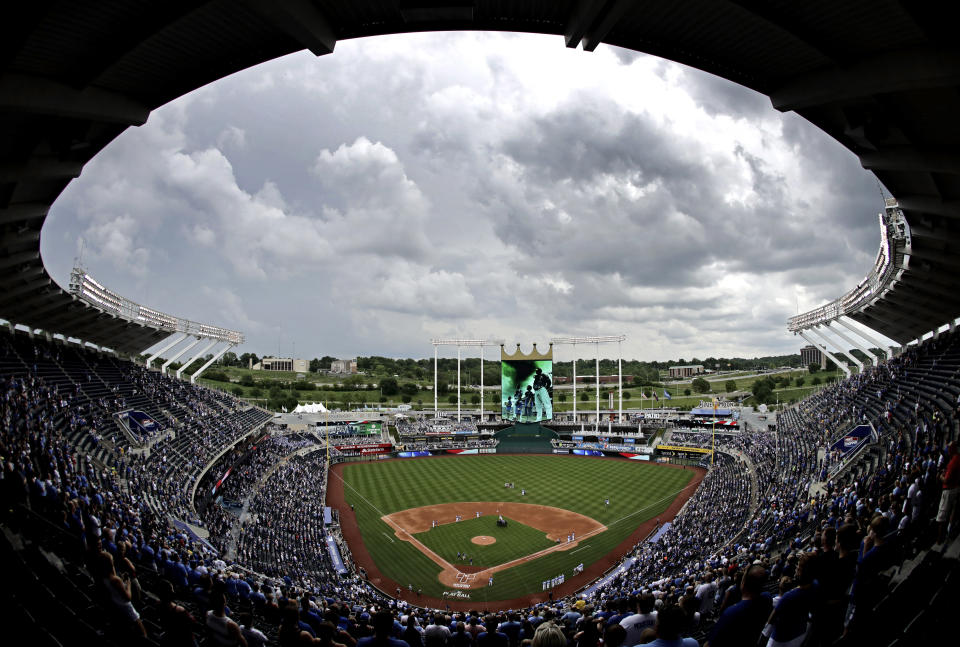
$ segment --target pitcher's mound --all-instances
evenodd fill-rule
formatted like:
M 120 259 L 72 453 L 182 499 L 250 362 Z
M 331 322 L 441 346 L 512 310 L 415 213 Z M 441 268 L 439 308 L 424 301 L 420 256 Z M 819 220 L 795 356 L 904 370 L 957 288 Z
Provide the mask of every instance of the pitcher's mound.
M 471 539 L 472 543 L 479 545 L 488 545 L 492 544 L 496 542 L 495 538 L 491 536 L 476 536 Z

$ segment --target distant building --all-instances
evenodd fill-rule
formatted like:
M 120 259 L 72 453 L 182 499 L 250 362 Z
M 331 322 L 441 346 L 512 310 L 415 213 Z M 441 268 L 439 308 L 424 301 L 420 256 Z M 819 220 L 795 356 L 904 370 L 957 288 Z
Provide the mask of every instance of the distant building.
M 308 362 L 304 359 L 265 357 L 258 363 L 250 366 L 253 370 L 294 372 L 301 373 L 308 373 Z
M 346 360 L 335 360 L 331 362 L 330 372 L 334 374 L 356 374 L 358 371 L 356 359 L 350 359 Z
M 682 366 L 673 366 L 669 367 L 669 378 L 685 378 L 704 374 L 705 370 L 703 365 L 684 365 Z
M 618 375 L 601 375 L 599 380 L 600 384 L 616 384 L 619 378 Z M 596 377 L 593 375 L 577 375 L 577 384 L 583 383 L 592 384 L 596 384 Z M 567 384 L 572 382 L 571 378 L 566 376 L 558 376 L 552 379 L 554 384 Z M 632 375 L 622 375 L 623 383 L 629 383 L 633 377 Z
M 820 349 L 812 345 L 808 345 L 800 349 L 801 359 L 801 364 L 806 367 L 812 364 L 818 364 L 824 369 L 826 365 L 826 356 Z

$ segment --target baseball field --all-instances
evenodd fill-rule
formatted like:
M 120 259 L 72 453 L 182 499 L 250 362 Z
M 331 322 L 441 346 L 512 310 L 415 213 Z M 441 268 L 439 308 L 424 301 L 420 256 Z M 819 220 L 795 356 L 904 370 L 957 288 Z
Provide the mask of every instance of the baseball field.
M 329 503 L 341 509 L 341 523 L 357 563 L 368 570 L 371 581 L 392 595 L 399 586 L 402 597 L 429 605 L 454 601 L 493 606 L 499 601 L 531 603 L 548 597 L 542 583 L 563 576 L 564 584 L 553 591 L 560 596 L 593 580 L 663 515 L 666 521 L 693 492 L 702 475 L 700 471 L 625 460 L 564 456 L 526 455 L 479 455 L 395 460 L 337 465 L 330 471 Z

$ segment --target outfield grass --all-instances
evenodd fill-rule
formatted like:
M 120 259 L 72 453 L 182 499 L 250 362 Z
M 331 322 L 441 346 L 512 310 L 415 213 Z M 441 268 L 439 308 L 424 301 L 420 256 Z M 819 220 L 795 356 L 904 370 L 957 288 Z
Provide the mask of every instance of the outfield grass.
M 525 525 L 514 519 L 507 518 L 508 527 L 497 527 L 497 519 L 491 515 L 442 525 L 428 531 L 416 534 L 415 537 L 453 565 L 470 564 L 469 559 L 473 559 L 472 565 L 485 567 L 498 565 L 553 546 L 554 542 L 549 540 L 544 532 Z M 471 542 L 472 538 L 480 535 L 492 536 L 497 540 L 493 545 L 478 545 Z M 457 559 L 457 552 L 465 554 L 468 559 Z
M 469 592 L 476 601 L 508 599 L 542 591 L 539 583 L 562 573 L 571 578 L 573 568 L 581 563 L 588 565 L 611 551 L 645 521 L 662 513 L 688 484 L 694 472 L 639 462 L 564 456 L 481 455 L 349 464 L 343 469 L 346 501 L 353 505 L 366 546 L 382 573 L 404 586 L 422 587 L 424 594 L 439 598 L 446 589 L 437 579 L 440 568 L 414 546 L 395 537 L 393 529 L 380 519 L 383 515 L 432 504 L 472 501 L 511 501 L 552 506 L 577 512 L 606 525 L 609 529 L 584 541 L 576 551 L 560 551 L 496 574 L 495 586 Z M 438 534 L 436 543 L 431 536 L 431 547 L 443 556 L 453 556 L 464 547 L 462 537 L 451 535 L 451 544 L 444 546 Z M 534 536 L 528 546 L 511 542 L 511 551 L 520 545 L 521 555 L 532 553 L 543 547 Z M 421 534 L 437 533 L 461 524 L 453 524 Z M 516 489 L 504 489 L 503 482 L 515 482 Z M 520 488 L 526 488 L 527 496 L 521 496 Z M 478 534 L 497 535 L 487 531 Z M 610 497 L 609 507 L 603 502 Z

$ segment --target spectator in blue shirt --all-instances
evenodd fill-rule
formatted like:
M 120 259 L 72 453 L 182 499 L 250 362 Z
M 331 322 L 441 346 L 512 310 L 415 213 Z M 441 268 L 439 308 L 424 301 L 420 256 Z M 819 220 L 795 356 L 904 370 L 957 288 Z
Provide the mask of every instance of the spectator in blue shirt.
M 379 611 L 373 615 L 371 622 L 374 630 L 374 636 L 363 638 L 357 642 L 357 647 L 410 647 L 405 641 L 394 638 L 390 635 L 393 631 L 394 619 L 392 615 L 389 611 Z
M 680 633 L 685 625 L 686 615 L 680 607 L 675 605 L 668 605 L 658 610 L 656 625 L 656 633 L 657 637 L 653 642 L 647 643 L 653 647 L 700 647 L 695 639 L 681 637 Z
M 509 639 L 507 635 L 497 630 L 497 620 L 495 616 L 490 615 L 485 618 L 485 626 L 486 630 L 477 635 L 476 640 L 477 647 L 509 647 Z
M 811 553 L 804 553 L 799 558 L 796 572 L 797 586 L 783 595 L 772 613 L 768 622 L 769 627 L 765 634 L 769 636 L 768 647 L 778 647 L 784 645 L 801 645 L 808 631 L 811 614 L 817 605 L 818 599 L 814 577 L 815 573 L 814 565 L 815 555 Z
M 719 647 L 743 645 L 755 645 L 771 612 L 772 602 L 770 595 L 762 590 L 767 578 L 766 570 L 762 565 L 756 564 L 748 567 L 743 576 L 740 585 L 741 601 L 727 608 L 716 622 L 704 647 Z
M 517 647 L 522 626 L 518 619 L 517 612 L 510 611 L 507 616 L 507 620 L 499 625 L 499 631 L 507 635 L 510 642 L 510 647 Z

